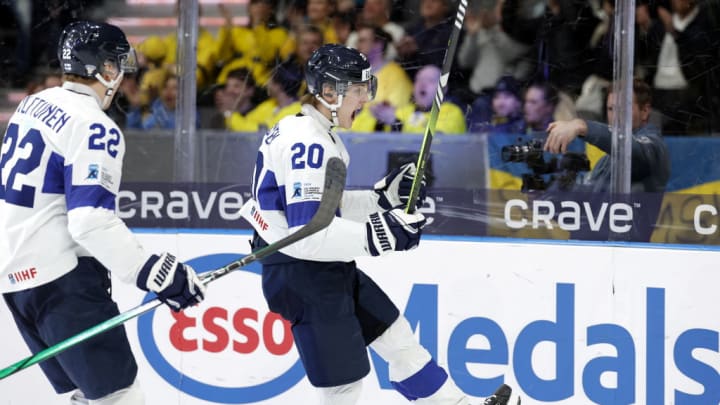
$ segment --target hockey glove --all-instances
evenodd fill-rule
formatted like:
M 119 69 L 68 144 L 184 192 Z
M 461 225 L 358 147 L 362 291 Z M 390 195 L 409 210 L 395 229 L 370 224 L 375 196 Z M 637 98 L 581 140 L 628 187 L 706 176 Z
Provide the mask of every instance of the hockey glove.
M 410 194 L 413 180 L 416 170 L 415 163 L 407 163 L 399 168 L 395 169 L 374 185 L 374 190 L 378 195 L 378 206 L 384 210 L 390 210 L 395 207 L 402 205 L 403 207 L 407 206 L 408 199 Z M 426 185 L 425 176 L 423 176 L 416 204 L 416 208 L 421 207 L 426 196 Z
M 422 227 L 426 224 L 426 218 L 420 213 L 406 214 L 402 208 L 397 208 L 389 211 L 373 213 L 369 215 L 369 219 L 366 224 L 368 244 L 368 251 L 374 256 L 384 255 L 394 251 L 402 251 L 414 249 L 418 246 L 420 240 Z
M 175 256 L 168 253 L 159 255 L 152 255 L 140 270 L 136 283 L 140 289 L 155 292 L 160 300 L 176 312 L 203 301 L 205 293 L 205 287 L 191 267 L 178 261 Z

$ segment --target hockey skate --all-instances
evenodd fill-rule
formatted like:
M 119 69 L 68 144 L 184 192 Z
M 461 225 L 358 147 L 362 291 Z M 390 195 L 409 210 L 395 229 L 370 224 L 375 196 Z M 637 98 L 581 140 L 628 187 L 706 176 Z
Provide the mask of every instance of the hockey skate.
M 519 395 L 516 403 L 511 403 L 510 400 L 511 400 L 512 388 L 506 384 L 502 384 L 491 396 L 485 399 L 482 405 L 519 405 L 521 404 Z

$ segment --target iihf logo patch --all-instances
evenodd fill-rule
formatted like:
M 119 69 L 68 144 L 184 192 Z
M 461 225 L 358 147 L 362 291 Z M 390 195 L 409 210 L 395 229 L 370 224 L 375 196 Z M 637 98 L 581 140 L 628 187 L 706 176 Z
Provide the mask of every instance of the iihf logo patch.
M 88 167 L 88 174 L 86 178 L 86 180 L 97 180 L 98 178 L 99 166 L 96 164 L 90 164 Z
M 297 182 L 293 184 L 293 193 L 292 198 L 301 198 L 302 196 L 302 187 L 300 182 Z
M 9 280 L 11 284 L 14 284 L 30 280 L 35 279 L 38 273 L 35 267 L 30 268 L 26 269 L 9 274 L 8 275 Z

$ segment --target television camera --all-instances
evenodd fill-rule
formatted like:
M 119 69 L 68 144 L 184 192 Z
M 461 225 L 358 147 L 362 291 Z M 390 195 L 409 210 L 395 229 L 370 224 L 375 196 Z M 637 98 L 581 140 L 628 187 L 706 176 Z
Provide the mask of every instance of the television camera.
M 564 191 L 570 191 L 575 183 L 578 173 L 584 171 L 589 171 L 590 167 L 589 159 L 584 153 L 568 152 L 559 157 L 553 157 L 546 161 L 543 146 L 543 141 L 539 139 L 533 139 L 526 142 L 519 142 L 515 144 L 503 146 L 501 150 L 501 158 L 503 162 L 526 163 L 532 172 L 522 174 L 522 192 L 543 191 L 551 187 Z

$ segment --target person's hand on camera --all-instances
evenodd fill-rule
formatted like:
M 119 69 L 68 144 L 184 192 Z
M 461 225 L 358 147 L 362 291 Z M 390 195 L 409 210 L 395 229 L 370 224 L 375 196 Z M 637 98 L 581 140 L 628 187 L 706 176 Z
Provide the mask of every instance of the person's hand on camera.
M 556 121 L 549 124 L 547 130 L 548 135 L 544 147 L 545 151 L 553 153 L 566 153 L 569 144 L 578 136 L 583 136 L 587 131 L 587 126 L 584 120 L 578 119 L 566 121 Z
M 176 312 L 202 301 L 205 295 L 205 286 L 191 267 L 178 261 L 176 257 L 168 253 L 164 253 L 159 256 L 153 254 L 140 270 L 135 284 L 142 290 L 155 292 L 160 300 Z

